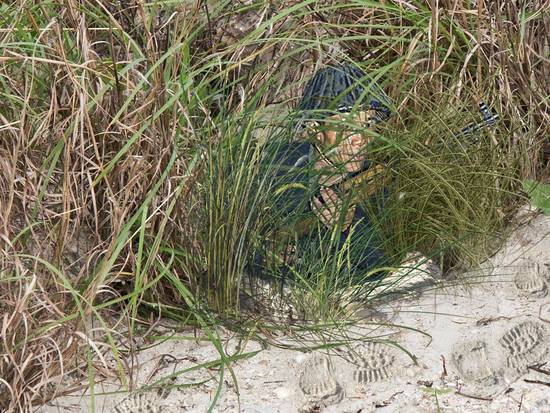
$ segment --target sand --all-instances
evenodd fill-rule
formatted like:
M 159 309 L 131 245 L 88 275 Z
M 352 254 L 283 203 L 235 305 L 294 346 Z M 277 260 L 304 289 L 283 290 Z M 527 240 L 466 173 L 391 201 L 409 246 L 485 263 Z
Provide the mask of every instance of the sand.
M 221 330 L 226 354 L 243 356 L 231 364 L 238 388 L 227 368 L 220 386 L 218 368 L 192 370 L 198 364 L 219 359 L 219 352 L 206 340 L 195 340 L 180 333 L 157 345 L 141 343 L 147 349 L 138 353 L 131 367 L 131 393 L 124 390 L 114 377 L 95 387 L 95 411 L 124 413 L 129 412 L 206 412 L 220 390 L 219 398 L 212 412 L 435 412 L 550 412 L 550 217 L 527 212 L 519 218 L 522 222 L 496 255 L 475 272 L 461 274 L 458 281 L 443 280 L 400 302 L 381 303 L 361 312 L 363 319 L 357 326 L 333 333 L 346 336 L 350 344 L 326 350 L 295 351 L 239 338 L 229 331 Z M 38 410 L 43 413 L 90 411 L 92 400 L 88 392 L 60 397 Z M 296 338 L 280 336 L 268 340 L 280 346 L 298 346 L 312 345 L 319 340 L 314 337 L 307 343 L 297 343 Z M 174 373 L 178 373 L 162 393 L 145 387 Z M 175 333 L 165 326 L 167 336 Z M 197 332 L 197 338 L 204 337 L 204 333 Z

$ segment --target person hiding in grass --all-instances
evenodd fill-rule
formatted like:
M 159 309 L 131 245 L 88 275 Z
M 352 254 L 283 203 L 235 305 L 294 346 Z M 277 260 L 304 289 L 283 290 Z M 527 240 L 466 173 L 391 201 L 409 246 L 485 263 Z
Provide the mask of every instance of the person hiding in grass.
M 305 273 L 320 272 L 344 273 L 354 277 L 373 273 L 387 262 L 379 236 L 360 200 L 382 198 L 381 167 L 369 163 L 367 149 L 374 136 L 367 131 L 375 125 L 388 119 L 391 113 L 389 99 L 381 89 L 359 69 L 351 65 L 337 66 L 320 69 L 307 84 L 298 109 L 299 118 L 294 140 L 278 148 L 273 159 L 275 182 L 274 187 L 276 198 L 274 211 L 284 222 L 274 237 L 279 250 L 270 256 L 276 256 L 279 270 L 282 262 L 285 269 L 301 276 Z

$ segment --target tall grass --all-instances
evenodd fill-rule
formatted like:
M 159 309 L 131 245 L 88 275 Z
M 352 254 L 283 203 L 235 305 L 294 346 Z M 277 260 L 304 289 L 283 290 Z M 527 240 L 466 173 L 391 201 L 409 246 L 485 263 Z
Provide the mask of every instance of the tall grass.
M 509 217 L 517 202 L 518 179 L 543 175 L 548 161 L 542 149 L 548 134 L 548 8 L 544 1 L 477 3 L 477 8 L 464 1 L 279 1 L 152 2 L 91 0 L 24 1 L 0 4 L 0 285 L 1 333 L 0 382 L 0 410 L 23 411 L 81 385 L 60 386 L 69 373 L 88 371 L 88 388 L 101 378 L 96 368 L 108 354 L 115 360 L 121 383 L 128 385 L 112 327 L 124 323 L 131 327 L 153 313 L 181 320 L 183 325 L 203 327 L 220 353 L 220 364 L 229 368 L 231 362 L 221 346 L 212 312 L 238 311 L 243 275 L 253 253 L 278 223 L 270 209 L 273 186 L 260 168 L 277 134 L 288 135 L 294 107 L 306 80 L 322 65 L 351 62 L 364 68 L 394 99 L 396 116 L 380 129 L 371 153 L 374 161 L 387 166 L 389 197 L 382 214 L 372 212 L 384 237 L 384 248 L 396 263 L 408 249 L 439 257 L 446 268 L 482 259 L 476 252 Z M 338 313 L 351 280 L 340 277 L 340 252 L 333 257 L 305 259 L 309 273 L 296 269 L 297 293 L 309 318 L 329 318 Z M 496 130 L 483 132 L 478 143 L 454 144 L 452 134 L 477 116 L 475 106 L 482 99 L 503 119 Z M 368 289 L 357 294 L 369 300 Z

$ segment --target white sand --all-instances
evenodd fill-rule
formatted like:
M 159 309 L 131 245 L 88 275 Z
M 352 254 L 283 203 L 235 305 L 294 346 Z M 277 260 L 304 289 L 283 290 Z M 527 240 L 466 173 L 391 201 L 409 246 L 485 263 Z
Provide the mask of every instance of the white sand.
M 255 356 L 233 362 L 232 367 L 237 380 L 240 399 L 229 371 L 225 369 L 220 398 L 213 411 L 220 412 L 422 412 L 469 412 L 550 412 L 550 386 L 532 381 L 550 383 L 550 375 L 526 368 L 531 365 L 548 362 L 542 369 L 550 371 L 550 226 L 550 217 L 538 216 L 516 230 L 499 253 L 488 262 L 484 271 L 461 277 L 471 281 L 469 288 L 450 286 L 448 281 L 443 287 L 429 288 L 419 296 L 393 304 L 382 304 L 373 311 L 364 311 L 368 317 L 359 325 L 344 332 L 351 338 L 364 337 L 348 347 L 344 346 L 327 352 L 315 351 L 307 353 L 268 346 L 265 350 L 256 341 L 240 342 L 228 332 L 224 333 L 224 348 L 228 355 L 237 354 L 239 344 L 241 353 L 260 351 Z M 215 396 L 219 382 L 218 369 L 200 369 L 178 375 L 173 384 L 202 383 L 188 388 L 175 388 L 159 397 L 154 391 L 95 396 L 95 411 L 119 412 L 206 412 Z M 171 374 L 220 357 L 210 342 L 174 338 L 139 354 L 132 370 L 132 387 L 136 390 Z M 39 410 L 44 413 L 90 411 L 90 396 L 73 395 L 60 398 Z M 365 336 L 397 342 L 415 357 L 416 363 L 403 351 L 387 344 L 367 342 Z M 112 385 L 97 386 L 95 392 L 124 390 L 112 379 Z M 279 343 L 294 343 L 290 338 L 279 337 Z M 419 330 L 424 333 L 397 327 L 397 324 Z M 386 323 L 384 328 L 373 323 Z

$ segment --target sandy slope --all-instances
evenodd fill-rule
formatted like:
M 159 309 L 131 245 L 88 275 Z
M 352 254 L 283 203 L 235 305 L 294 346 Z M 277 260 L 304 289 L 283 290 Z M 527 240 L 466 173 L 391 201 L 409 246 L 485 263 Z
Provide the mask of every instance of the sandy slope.
M 368 335 L 377 337 L 377 342 L 356 341 L 350 348 L 344 347 L 327 352 L 317 351 L 306 353 L 270 347 L 264 350 L 257 342 L 241 342 L 228 336 L 225 344 L 228 354 L 236 353 L 239 345 L 244 352 L 261 350 L 256 356 L 233 363 L 239 389 L 240 401 L 230 375 L 226 370 L 219 402 L 214 412 L 371 412 L 432 412 L 438 410 L 446 412 L 550 412 L 550 246 L 550 217 L 538 216 L 529 220 L 516 230 L 502 249 L 480 272 L 462 275 L 471 282 L 469 288 L 449 286 L 428 289 L 420 295 L 395 304 L 380 305 L 373 311 L 364 311 L 370 316 L 360 325 L 345 333 L 351 338 Z M 205 382 L 193 388 L 175 388 L 161 395 L 151 391 L 95 397 L 96 411 L 131 412 L 205 412 L 215 396 L 218 384 L 216 370 L 208 371 L 202 369 L 178 375 L 173 384 Z M 216 360 L 219 356 L 211 344 L 187 339 L 173 339 L 140 353 L 133 368 L 136 388 L 208 360 Z M 81 395 L 61 397 L 39 411 L 46 413 L 60 411 L 89 411 L 91 398 Z M 95 392 L 120 390 L 119 385 L 105 386 Z M 405 347 L 412 357 L 388 343 L 394 341 Z M 527 367 L 547 362 L 538 372 Z M 425 333 L 394 327 L 397 325 L 412 327 Z M 387 323 L 384 329 L 369 323 Z

